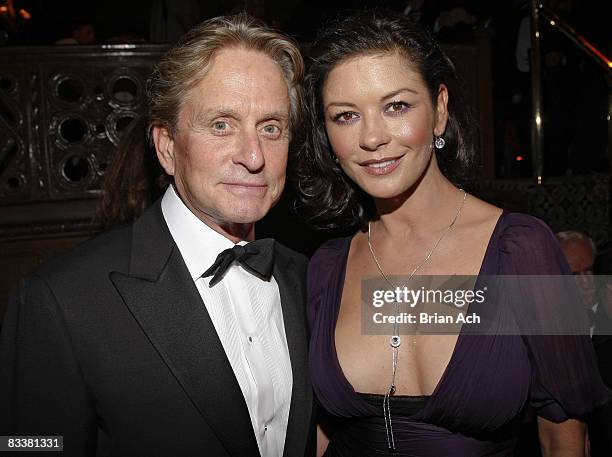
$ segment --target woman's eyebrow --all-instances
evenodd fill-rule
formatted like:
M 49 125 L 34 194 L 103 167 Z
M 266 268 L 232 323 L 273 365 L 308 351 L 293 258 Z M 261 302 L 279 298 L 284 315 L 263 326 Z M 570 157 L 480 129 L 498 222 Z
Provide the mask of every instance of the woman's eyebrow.
M 409 88 L 403 88 L 396 90 L 389 93 L 388 94 L 381 97 L 381 102 L 382 101 L 400 94 L 400 93 L 404 92 L 408 92 L 413 94 L 418 95 L 418 92 L 416 90 Z
M 418 95 L 418 91 L 410 88 L 402 88 L 395 90 L 384 95 L 379 100 L 383 101 L 398 95 L 403 92 L 406 92 Z M 334 106 L 349 107 L 356 107 L 355 103 L 340 101 L 332 101 L 326 105 L 326 109 Z

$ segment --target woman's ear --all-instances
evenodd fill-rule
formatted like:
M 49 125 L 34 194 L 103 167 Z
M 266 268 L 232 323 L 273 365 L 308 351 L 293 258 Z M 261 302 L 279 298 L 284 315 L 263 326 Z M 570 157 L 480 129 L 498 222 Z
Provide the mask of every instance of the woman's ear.
M 155 146 L 157 156 L 160 164 L 167 174 L 173 176 L 175 169 L 175 159 L 174 142 L 167 128 L 162 126 L 154 126 L 152 132 L 153 142 Z
M 444 84 L 440 84 L 436 101 L 435 112 L 435 121 L 434 128 L 433 132 L 435 136 L 442 136 L 446 128 L 448 120 L 448 92 L 447 88 Z

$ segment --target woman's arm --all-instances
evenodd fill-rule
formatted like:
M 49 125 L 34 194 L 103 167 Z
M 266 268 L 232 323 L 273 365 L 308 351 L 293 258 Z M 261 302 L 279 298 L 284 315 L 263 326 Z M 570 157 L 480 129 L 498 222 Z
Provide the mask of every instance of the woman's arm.
M 583 422 L 573 419 L 569 419 L 560 423 L 554 423 L 538 416 L 538 427 L 540 443 L 543 457 L 585 457 L 585 426 Z

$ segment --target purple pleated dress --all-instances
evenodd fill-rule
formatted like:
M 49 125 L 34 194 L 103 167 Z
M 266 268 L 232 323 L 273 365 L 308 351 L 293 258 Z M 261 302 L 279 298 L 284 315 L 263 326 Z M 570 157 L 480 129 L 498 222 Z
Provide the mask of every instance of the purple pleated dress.
M 543 418 L 557 422 L 572 418 L 582 418 L 596 406 L 611 400 L 612 394 L 601 381 L 591 343 L 587 336 L 542 336 L 472 335 L 460 333 L 449 363 L 431 397 L 397 397 L 391 407 L 396 450 L 392 455 L 420 457 L 439 457 L 512 456 L 519 426 L 524 414 L 530 409 Z M 322 421 L 332 421 L 334 428 L 326 456 L 361 456 L 390 455 L 381 403 L 374 396 L 356 392 L 343 374 L 336 354 L 335 333 L 351 237 L 330 240 L 317 250 L 310 262 L 308 281 L 308 315 L 311 333 L 309 358 L 313 385 L 322 414 Z M 571 274 L 554 235 L 542 221 L 524 214 L 503 212 L 493 232 L 484 257 L 479 276 L 496 275 L 550 275 Z M 480 307 L 495 306 L 495 297 L 472 305 L 478 314 Z M 416 400 L 417 408 L 406 408 L 406 400 Z M 547 297 L 554 309 L 555 298 L 553 290 Z

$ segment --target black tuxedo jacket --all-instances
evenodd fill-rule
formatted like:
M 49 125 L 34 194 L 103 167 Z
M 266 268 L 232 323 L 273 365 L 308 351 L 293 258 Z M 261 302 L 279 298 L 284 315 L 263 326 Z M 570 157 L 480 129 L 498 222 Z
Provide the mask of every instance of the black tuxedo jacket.
M 101 455 L 172 456 L 258 456 L 259 452 L 244 398 L 206 309 L 167 227 L 158 201 L 136 222 L 102 235 L 81 245 L 65 256 L 52 260 L 21 282 L 11 297 L 0 337 L 0 435 L 64 435 L 64 455 L 77 456 Z M 307 366 L 307 339 L 305 309 L 305 286 L 306 258 L 277 243 L 273 274 L 278 284 L 293 375 L 293 387 L 284 456 L 314 455 L 314 433 L 312 417 L 312 395 Z

